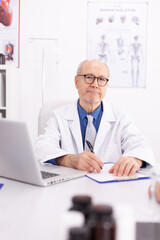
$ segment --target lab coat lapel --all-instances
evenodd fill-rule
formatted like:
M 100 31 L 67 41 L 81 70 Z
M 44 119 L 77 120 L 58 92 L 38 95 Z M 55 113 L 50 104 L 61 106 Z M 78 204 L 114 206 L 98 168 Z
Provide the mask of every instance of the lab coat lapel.
M 98 130 L 95 142 L 94 149 L 95 153 L 97 153 L 100 147 L 101 147 L 104 140 L 104 139 L 115 121 L 115 117 L 111 107 L 107 104 L 106 103 L 105 105 L 103 101 L 103 106 L 104 109 L 103 114 L 101 120 L 100 127 L 99 125 L 99 130 Z
M 68 110 L 66 114 L 66 118 L 68 122 L 68 125 L 69 127 L 75 142 L 75 145 L 77 145 L 78 152 L 81 153 L 83 150 L 83 145 L 81 131 L 79 118 L 77 108 L 77 102 L 75 103 L 73 103 Z

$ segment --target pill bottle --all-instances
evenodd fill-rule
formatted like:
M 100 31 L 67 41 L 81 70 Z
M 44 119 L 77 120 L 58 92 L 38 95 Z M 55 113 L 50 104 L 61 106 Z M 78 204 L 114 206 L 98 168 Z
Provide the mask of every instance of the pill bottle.
M 87 227 L 83 226 L 84 227 L 73 227 L 69 229 L 69 233 L 68 236 L 69 234 L 68 240 L 89 240 L 89 229 Z
M 86 195 L 76 195 L 72 197 L 72 205 L 70 209 L 68 210 L 71 210 L 78 211 L 83 213 L 85 218 L 85 222 L 87 222 L 87 220 L 90 209 L 92 202 L 92 200 L 90 196 Z
M 92 205 L 90 209 L 90 212 L 88 216 L 87 223 L 88 228 L 89 226 L 90 232 L 90 240 L 115 240 L 116 238 L 116 226 L 115 221 L 113 215 L 113 211 L 112 206 L 99 204 L 100 205 Z

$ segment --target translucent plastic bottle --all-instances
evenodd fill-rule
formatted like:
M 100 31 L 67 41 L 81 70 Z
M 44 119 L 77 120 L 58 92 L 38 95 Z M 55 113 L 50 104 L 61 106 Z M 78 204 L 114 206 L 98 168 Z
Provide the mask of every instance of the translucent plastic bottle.
M 60 230 L 58 236 L 60 237 L 57 239 L 63 240 L 68 239 L 68 232 L 70 228 L 79 228 L 83 227 L 85 222 L 85 218 L 83 213 L 78 211 L 67 211 L 62 214 L 60 218 L 61 222 L 61 232 Z

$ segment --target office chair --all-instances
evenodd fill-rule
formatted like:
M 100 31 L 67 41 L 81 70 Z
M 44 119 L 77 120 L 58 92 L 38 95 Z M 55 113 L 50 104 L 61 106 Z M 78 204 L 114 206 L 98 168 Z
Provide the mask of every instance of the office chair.
M 64 105 L 67 104 L 74 102 L 76 100 L 57 100 L 49 102 L 48 102 L 43 105 L 42 106 L 39 112 L 38 119 L 38 135 L 39 135 L 43 134 L 46 126 L 47 126 L 47 122 L 51 115 L 51 113 L 53 110 L 53 109 Z

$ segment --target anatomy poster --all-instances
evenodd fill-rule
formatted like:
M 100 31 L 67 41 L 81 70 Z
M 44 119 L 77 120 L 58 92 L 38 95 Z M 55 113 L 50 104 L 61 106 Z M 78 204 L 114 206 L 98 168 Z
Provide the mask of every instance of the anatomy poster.
M 5 58 L 5 64 L 8 65 L 12 65 L 18 67 L 19 65 L 19 26 L 20 0 L 0 0 L 0 54 L 3 54 Z
M 147 9 L 148 5 L 147 2 L 134 3 L 130 3 L 88 2 L 88 25 L 87 48 L 87 58 L 90 59 L 96 58 L 102 61 L 107 64 L 110 70 L 110 78 L 109 83 L 110 87 L 135 88 L 146 88 L 146 51 L 147 29 Z

